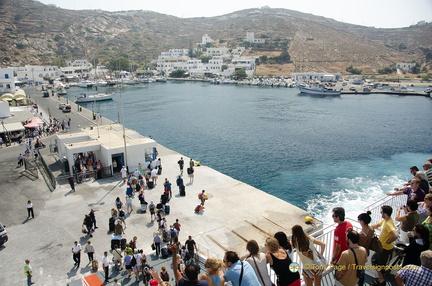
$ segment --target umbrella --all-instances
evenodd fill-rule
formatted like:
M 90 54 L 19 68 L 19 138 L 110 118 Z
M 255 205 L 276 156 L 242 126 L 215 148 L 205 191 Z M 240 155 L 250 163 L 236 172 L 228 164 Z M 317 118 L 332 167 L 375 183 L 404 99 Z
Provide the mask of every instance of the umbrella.
M 29 123 L 25 125 L 24 126 L 24 127 L 29 128 L 35 128 L 39 127 L 39 124 L 35 123 Z
M 39 118 L 33 118 L 30 122 L 30 123 L 39 124 L 39 125 L 45 123 Z

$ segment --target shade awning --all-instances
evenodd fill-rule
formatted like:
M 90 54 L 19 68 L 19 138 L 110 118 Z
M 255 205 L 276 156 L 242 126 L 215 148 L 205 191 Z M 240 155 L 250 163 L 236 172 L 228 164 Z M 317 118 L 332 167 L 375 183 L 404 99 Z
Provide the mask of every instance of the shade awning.
M 35 123 L 29 123 L 25 125 L 24 126 L 24 127 L 29 128 L 35 128 L 39 127 L 39 124 Z
M 44 123 L 40 118 L 34 118 L 29 122 L 32 123 L 39 124 L 40 125 Z
M 15 122 L 13 123 L 5 123 L 2 125 L 0 125 L 0 131 L 1 133 L 8 132 L 18 131 L 23 130 L 25 129 L 21 122 Z

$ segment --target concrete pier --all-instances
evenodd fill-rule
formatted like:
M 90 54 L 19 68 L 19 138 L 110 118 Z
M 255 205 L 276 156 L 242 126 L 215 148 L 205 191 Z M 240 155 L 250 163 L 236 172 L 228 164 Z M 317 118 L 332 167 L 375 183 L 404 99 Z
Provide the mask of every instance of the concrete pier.
M 75 239 L 83 246 L 90 238 L 80 230 L 85 215 L 95 208 L 98 228 L 91 239 L 96 250 L 96 258 L 100 261 L 104 251 L 110 250 L 111 233 L 108 232 L 108 221 L 111 209 L 115 207 L 115 197 L 120 197 L 124 204 L 126 187 L 117 173 L 114 177 L 97 180 L 87 180 L 76 186 L 76 192 L 72 193 L 68 184 L 57 154 L 51 154 L 46 147 L 41 152 L 57 179 L 59 185 L 53 192 L 49 191 L 42 175 L 37 179 L 31 177 L 21 168 L 16 168 L 18 154 L 24 152 L 25 145 L 0 149 L 2 192 L 0 192 L 1 204 L 1 212 L 6 213 L 1 222 L 7 226 L 9 241 L 1 248 L 0 279 L 4 285 L 22 285 L 26 278 L 23 273 L 24 259 L 30 259 L 37 285 L 64 285 L 92 273 L 85 253 L 81 253 L 81 265 L 79 269 L 74 268 L 71 250 Z M 168 224 L 173 224 L 177 218 L 182 226 L 179 241 L 183 243 L 190 234 L 198 244 L 200 254 L 206 256 L 222 256 L 226 250 L 233 250 L 242 255 L 246 253 L 246 240 L 256 239 L 262 247 L 265 239 L 278 231 L 285 231 L 289 236 L 292 225 L 299 224 L 309 231 L 321 226 L 319 221 L 316 226 L 306 225 L 303 218 L 309 214 L 305 211 L 284 201 L 208 167 L 204 164 L 195 168 L 195 180 L 191 184 L 184 168 L 184 180 L 186 187 L 186 197 L 180 197 L 175 181 L 179 173 L 178 160 L 183 157 L 186 167 L 190 158 L 158 144 L 159 156 L 162 162 L 163 172 L 159 177 L 155 188 L 145 191 L 146 200 L 158 203 L 163 190 L 163 183 L 166 177 L 172 184 L 171 213 L 166 216 Z M 149 213 L 144 214 L 139 212 L 139 202 L 136 195 L 133 202 L 133 210 L 126 220 L 125 236 L 128 242 L 135 236 L 139 237 L 137 247 L 144 250 L 152 265 L 159 263 L 160 259 L 152 255 L 151 245 L 154 234 L 157 230 L 157 223 L 151 222 Z M 71 133 L 83 127 L 95 125 L 91 111 L 84 109 L 80 113 L 77 106 L 72 102 L 72 113 L 63 114 L 58 108 L 58 97 L 43 98 L 38 90 L 33 88 L 26 91 L 39 106 L 39 110 L 47 120 L 49 112 L 54 117 L 61 119 L 71 117 L 72 123 Z M 205 203 L 205 210 L 200 214 L 195 214 L 194 209 L 200 202 L 198 195 L 203 189 L 208 193 L 209 198 Z M 35 219 L 26 219 L 27 215 L 25 207 L 28 199 L 34 202 L 36 215 Z M 123 285 L 132 285 L 136 279 L 127 280 L 125 274 L 117 274 Z M 52 138 L 46 137 L 41 140 L 48 145 Z M 103 124 L 113 123 L 105 118 L 101 118 Z

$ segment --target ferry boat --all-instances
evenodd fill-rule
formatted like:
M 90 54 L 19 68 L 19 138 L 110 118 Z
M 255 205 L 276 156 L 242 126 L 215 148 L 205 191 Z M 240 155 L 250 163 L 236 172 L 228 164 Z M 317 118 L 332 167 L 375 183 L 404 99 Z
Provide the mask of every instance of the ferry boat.
M 323 85 L 322 84 L 312 83 L 314 84 L 306 85 L 298 85 L 299 89 L 301 93 L 305 93 L 317 95 L 340 95 L 341 92 L 336 90 L 329 89 Z
M 115 93 L 110 93 L 112 94 L 100 94 L 90 95 L 82 94 L 78 97 L 76 98 L 75 103 L 91 102 L 100 101 L 112 100 Z

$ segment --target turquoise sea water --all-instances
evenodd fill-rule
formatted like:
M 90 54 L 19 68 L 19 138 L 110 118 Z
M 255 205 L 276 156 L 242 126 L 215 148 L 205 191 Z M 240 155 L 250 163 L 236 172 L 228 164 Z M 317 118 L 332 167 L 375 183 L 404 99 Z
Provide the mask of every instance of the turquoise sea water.
M 212 85 L 205 83 L 154 83 L 144 87 L 129 87 L 123 91 L 126 127 L 133 129 L 144 135 L 151 135 L 158 143 L 191 157 L 217 170 L 309 211 L 321 219 L 328 220 L 331 207 L 344 206 L 353 217 L 394 187 L 409 178 L 409 167 L 413 165 L 422 166 L 423 162 L 432 157 L 432 100 L 424 97 L 385 95 L 346 95 L 326 97 L 299 94 L 297 89 L 273 88 L 227 85 Z M 112 102 L 99 102 L 95 108 L 104 116 L 116 121 L 120 119 L 120 97 L 118 91 Z M 71 98 L 82 89 L 70 89 L 67 97 Z M 86 108 L 93 109 L 90 103 Z

